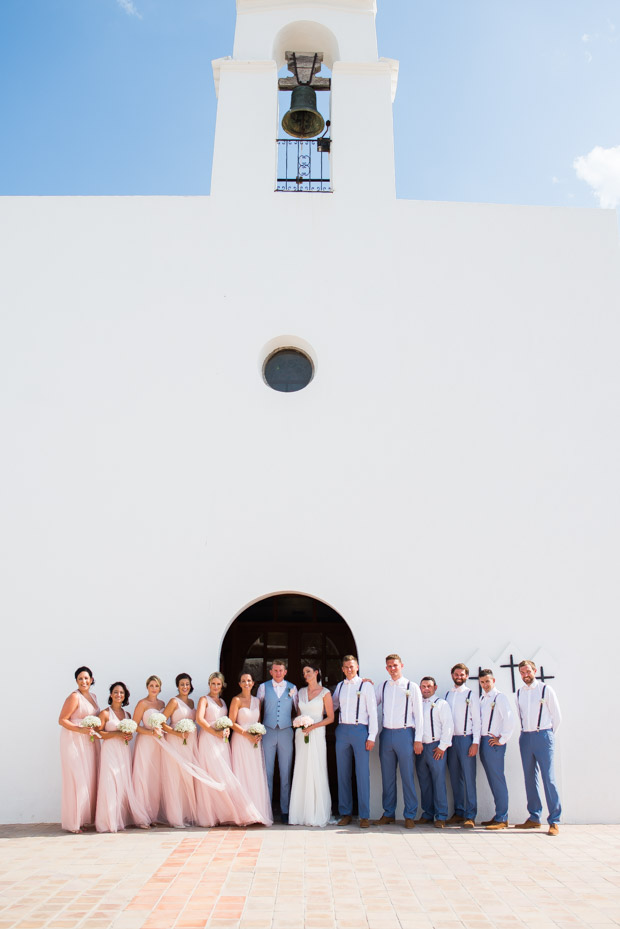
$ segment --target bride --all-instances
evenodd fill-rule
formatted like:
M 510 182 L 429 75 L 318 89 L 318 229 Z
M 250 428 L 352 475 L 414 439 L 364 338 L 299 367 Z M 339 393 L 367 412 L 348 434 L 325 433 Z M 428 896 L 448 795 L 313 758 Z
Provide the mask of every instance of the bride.
M 331 800 L 328 781 L 325 731 L 325 727 L 335 721 L 332 697 L 329 690 L 321 685 L 321 673 L 319 667 L 308 663 L 303 666 L 303 676 L 307 686 L 299 690 L 299 715 L 311 717 L 315 722 L 304 730 L 298 727 L 295 737 L 295 762 L 289 809 L 289 824 L 324 826 L 331 820 Z M 303 738 L 309 735 L 308 744 Z

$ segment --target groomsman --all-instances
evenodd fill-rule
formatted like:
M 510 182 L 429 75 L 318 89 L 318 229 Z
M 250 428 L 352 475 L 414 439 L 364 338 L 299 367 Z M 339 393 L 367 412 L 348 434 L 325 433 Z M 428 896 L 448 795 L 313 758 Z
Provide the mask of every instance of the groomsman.
M 514 731 L 514 718 L 508 698 L 497 690 L 493 673 L 490 669 L 480 670 L 479 681 L 483 693 L 480 699 L 481 727 L 480 757 L 495 802 L 495 817 L 481 824 L 490 830 L 506 829 L 508 825 L 508 791 L 504 771 L 506 744 Z
M 421 680 L 420 687 L 423 700 L 423 752 L 417 755 L 415 760 L 421 794 L 422 816 L 417 822 L 421 824 L 433 824 L 437 828 L 444 828 L 447 819 L 448 807 L 446 781 L 446 751 L 450 747 L 453 733 L 453 721 L 450 709 L 446 701 L 441 698 L 436 698 L 437 685 L 434 677 L 426 676 Z
M 369 754 L 374 748 L 378 728 L 375 692 L 371 682 L 363 682 L 358 673 L 359 668 L 356 656 L 346 655 L 343 659 L 342 669 L 345 679 L 337 685 L 333 697 L 334 709 L 340 711 L 339 723 L 335 731 L 339 811 L 341 818 L 337 825 L 346 826 L 351 822 L 353 802 L 352 789 L 352 762 L 354 757 L 358 798 L 359 824 L 361 828 L 369 828 L 370 796 L 370 777 Z
M 280 806 L 282 823 L 288 823 L 288 817 L 291 777 L 293 761 L 293 739 L 292 716 L 297 711 L 298 695 L 295 685 L 286 681 L 287 667 L 284 661 L 274 660 L 271 665 L 270 672 L 272 680 L 259 684 L 257 696 L 261 704 L 263 723 L 267 729 L 262 741 L 270 798 L 273 803 L 273 780 L 276 756 L 278 757 L 280 780 Z
M 450 670 L 454 685 L 445 697 L 451 709 L 454 725 L 454 733 L 447 760 L 454 801 L 454 813 L 447 824 L 460 824 L 464 827 L 474 828 L 477 810 L 476 775 L 476 760 L 480 739 L 480 713 L 478 687 L 473 690 L 466 686 L 470 671 L 464 663 L 458 663 Z
M 519 663 L 519 671 L 524 684 L 517 690 L 516 699 L 521 727 L 519 743 L 524 774 L 529 817 L 524 823 L 517 825 L 518 829 L 539 829 L 542 807 L 538 782 L 538 770 L 541 774 L 548 810 L 549 836 L 558 835 L 561 805 L 554 772 L 554 744 L 555 734 L 561 722 L 561 714 L 557 697 L 551 686 L 536 680 L 536 666 L 532 660 L 524 660 Z
M 423 751 L 422 740 L 423 723 L 422 698 L 418 684 L 403 677 L 403 663 L 399 655 L 391 654 L 386 657 L 386 667 L 390 680 L 376 686 L 376 703 L 382 706 L 382 729 L 379 742 L 379 751 L 381 768 L 383 815 L 374 825 L 394 824 L 397 798 L 397 769 L 399 765 L 403 792 L 405 828 L 414 828 L 418 804 L 414 776 L 414 753 L 419 754 Z

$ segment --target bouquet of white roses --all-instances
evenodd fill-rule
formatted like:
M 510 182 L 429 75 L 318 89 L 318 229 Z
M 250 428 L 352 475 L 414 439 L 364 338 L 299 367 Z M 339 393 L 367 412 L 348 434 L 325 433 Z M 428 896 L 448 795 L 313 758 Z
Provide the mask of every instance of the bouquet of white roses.
M 301 728 L 304 733 L 304 741 L 307 745 L 309 742 L 309 733 L 304 732 L 306 728 L 314 724 L 314 721 L 311 717 L 302 715 L 297 717 L 293 720 L 293 728 Z
M 137 728 L 137 723 L 132 719 L 124 719 L 119 722 L 118 729 L 124 734 L 128 734 L 132 736 L 135 732 Z M 124 741 L 128 747 L 130 739 Z
M 246 731 L 252 735 L 257 735 L 264 736 L 266 733 L 266 729 L 264 725 L 258 722 L 250 725 Z M 254 748 L 258 748 L 258 742 L 254 743 Z
M 217 719 L 213 725 L 213 728 L 219 731 L 224 730 L 224 734 L 223 736 L 224 740 L 228 740 L 233 724 L 229 717 L 223 716 Z
M 79 722 L 80 727 L 90 729 L 96 729 L 101 727 L 101 719 L 97 716 L 92 715 L 88 715 Z M 90 741 L 94 743 L 94 735 L 91 731 Z
M 162 725 L 166 722 L 166 716 L 161 713 L 152 713 L 148 718 L 147 724 L 148 728 L 155 730 L 155 734 L 158 738 L 162 739 L 162 733 L 161 729 Z
M 185 737 L 183 739 L 183 745 L 187 745 L 187 734 L 192 733 L 196 731 L 196 726 L 192 719 L 185 718 L 180 720 L 175 724 L 174 729 L 176 732 L 183 733 Z

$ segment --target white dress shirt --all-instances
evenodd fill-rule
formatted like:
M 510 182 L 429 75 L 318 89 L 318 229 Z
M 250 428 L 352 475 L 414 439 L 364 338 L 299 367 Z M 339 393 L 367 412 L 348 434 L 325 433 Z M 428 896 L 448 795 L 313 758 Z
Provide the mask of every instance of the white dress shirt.
M 453 687 L 445 697 L 452 712 L 455 736 L 473 735 L 473 744 L 480 744 L 480 712 L 478 686 L 472 688 L 465 684 Z
M 422 742 L 428 744 L 439 740 L 439 748 L 444 751 L 451 746 L 454 725 L 449 705 L 444 699 L 435 696 L 423 699 L 423 714 L 424 718 Z
M 382 727 L 388 729 L 415 728 L 415 737 L 416 741 L 422 741 L 423 727 L 422 697 L 420 689 L 416 683 L 402 676 L 395 681 L 391 679 L 377 686 L 375 690 L 377 705 L 382 705 Z
M 480 698 L 481 730 L 481 736 L 487 736 L 492 735 L 498 738 L 501 745 L 507 744 L 514 730 L 515 719 L 507 696 L 499 692 L 495 686 L 488 694 L 483 693 Z M 489 720 L 492 724 L 489 730 Z
M 518 712 L 522 730 L 527 732 L 552 729 L 555 733 L 561 722 L 561 714 L 557 697 L 553 689 L 548 685 L 544 685 L 538 680 L 529 685 L 525 684 L 518 689 L 516 697 Z M 543 687 L 545 688 L 544 697 L 543 702 Z
M 340 709 L 340 724 L 353 724 L 358 723 L 368 726 L 368 741 L 376 741 L 378 729 L 377 704 L 374 689 L 369 682 L 363 683 L 361 677 L 357 676 L 352 680 L 345 680 L 338 684 L 333 696 L 334 709 Z
M 257 690 L 257 697 L 262 704 L 265 698 L 265 687 L 271 684 L 279 700 L 285 692 L 287 682 L 284 680 L 278 683 L 273 679 L 270 681 L 261 683 Z M 293 684 L 290 689 L 290 695 L 296 711 L 298 708 L 298 692 L 296 687 Z

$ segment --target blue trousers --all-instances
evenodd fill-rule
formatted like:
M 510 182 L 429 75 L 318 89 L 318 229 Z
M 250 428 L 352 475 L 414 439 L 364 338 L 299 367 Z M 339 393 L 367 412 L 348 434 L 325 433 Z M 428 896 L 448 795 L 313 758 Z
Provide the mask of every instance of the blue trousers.
M 415 819 L 418 805 L 414 779 L 414 748 L 415 732 L 413 728 L 390 729 L 384 728 L 381 733 L 379 747 L 382 781 L 382 800 L 384 814 L 389 817 L 395 817 L 397 797 L 397 769 L 400 765 L 400 770 L 404 801 L 404 818 L 409 819 Z
M 446 780 L 447 751 L 440 760 L 435 760 L 432 753 L 439 745 L 439 740 L 424 745 L 422 754 L 415 756 L 415 761 L 421 795 L 422 815 L 425 819 L 446 821 L 448 812 Z
M 548 816 L 547 820 L 549 824 L 559 823 L 561 815 L 561 805 L 554 774 L 554 734 L 552 730 L 542 730 L 537 732 L 522 732 L 520 736 L 519 745 L 524 774 L 529 817 L 534 821 L 540 822 L 542 811 L 542 803 L 539 790 L 539 770 L 542 779 L 548 810 Z
M 274 728 L 266 727 L 266 733 L 262 739 L 262 744 L 264 755 L 270 798 L 273 803 L 273 780 L 276 754 L 278 758 L 280 781 L 280 809 L 282 814 L 288 814 L 293 756 L 293 727 L 281 728 Z
M 476 768 L 476 757 L 469 757 L 468 752 L 473 742 L 473 735 L 452 737 L 452 747 L 447 750 L 447 760 L 454 801 L 454 811 L 456 815 L 469 819 L 475 820 L 477 813 Z
M 336 728 L 335 741 L 338 781 L 338 794 L 339 812 L 341 816 L 351 815 L 353 806 L 352 785 L 352 762 L 355 757 L 355 766 L 359 817 L 368 819 L 370 815 L 370 776 L 369 753 L 365 747 L 368 736 L 368 727 L 362 724 L 354 725 L 339 724 Z
M 489 745 L 489 736 L 482 736 L 480 746 L 480 757 L 495 802 L 495 812 L 494 821 L 499 822 L 508 822 L 508 791 L 504 771 L 506 745 L 494 746 Z

